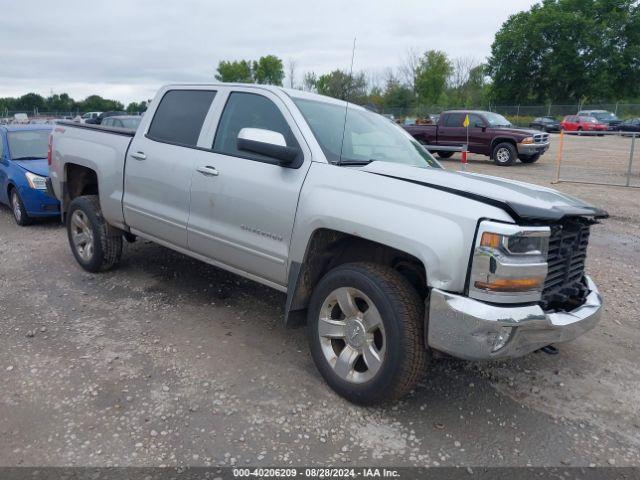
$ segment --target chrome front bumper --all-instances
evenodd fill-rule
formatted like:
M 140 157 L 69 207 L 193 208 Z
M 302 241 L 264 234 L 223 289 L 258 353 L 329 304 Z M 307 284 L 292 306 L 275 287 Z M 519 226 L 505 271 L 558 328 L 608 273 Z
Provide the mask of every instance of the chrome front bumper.
M 595 284 L 589 277 L 585 277 L 590 292 L 584 304 L 570 312 L 546 313 L 537 305 L 511 307 L 492 305 L 462 296 L 449 293 L 433 288 L 427 306 L 428 315 L 426 328 L 428 345 L 432 348 L 466 360 L 487 360 L 521 356 L 548 345 L 573 340 L 594 327 L 600 318 L 602 303 L 602 299 Z M 504 336 L 509 331 L 509 337 L 503 347 L 495 349 L 499 335 Z
M 518 154 L 531 155 L 539 153 L 541 154 L 547 151 L 550 145 L 550 142 L 546 142 L 544 143 L 523 144 L 519 143 L 517 146 Z

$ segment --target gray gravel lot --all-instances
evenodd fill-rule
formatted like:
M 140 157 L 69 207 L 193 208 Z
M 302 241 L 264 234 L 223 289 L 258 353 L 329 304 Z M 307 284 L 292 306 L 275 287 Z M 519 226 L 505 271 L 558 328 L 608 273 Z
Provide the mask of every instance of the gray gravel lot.
M 0 209 L 0 465 L 317 465 L 321 464 L 346 465 L 640 465 L 640 369 L 639 364 L 640 190 L 561 184 L 557 188 L 608 209 L 612 217 L 593 229 L 588 269 L 606 297 L 606 310 L 600 325 L 580 339 L 560 347 L 560 355 L 533 354 L 515 361 L 477 364 L 449 359 L 433 361 L 421 385 L 400 403 L 382 408 L 356 408 L 333 394 L 318 375 L 308 353 L 304 329 L 285 330 L 282 325 L 284 295 L 142 240 L 126 247 L 123 261 L 117 270 L 95 276 L 80 270 L 70 253 L 64 229 L 55 221 L 17 228 L 7 208 Z M 482 157 L 472 158 L 468 170 L 549 185 L 555 171 L 553 149 L 536 164 L 499 168 Z M 572 151 L 589 167 L 607 174 L 606 155 L 592 153 L 590 139 L 570 139 Z M 456 159 L 443 162 L 447 168 L 457 168 Z

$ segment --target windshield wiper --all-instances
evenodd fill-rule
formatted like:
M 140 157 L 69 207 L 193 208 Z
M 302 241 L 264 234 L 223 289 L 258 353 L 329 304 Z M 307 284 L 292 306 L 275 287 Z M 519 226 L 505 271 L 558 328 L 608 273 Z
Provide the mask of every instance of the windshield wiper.
M 343 166 L 362 166 L 367 165 L 375 161 L 377 161 L 377 159 L 370 159 L 368 160 L 342 160 L 342 161 L 338 163 L 338 165 Z
M 13 158 L 12 160 L 16 161 L 27 160 L 32 160 L 43 159 L 47 157 L 45 156 L 25 156 L 21 157 Z

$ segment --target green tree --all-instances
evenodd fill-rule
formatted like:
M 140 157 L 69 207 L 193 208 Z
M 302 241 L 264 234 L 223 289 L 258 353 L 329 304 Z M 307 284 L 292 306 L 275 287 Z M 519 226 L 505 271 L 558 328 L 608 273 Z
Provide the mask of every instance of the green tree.
M 425 105 L 433 105 L 442 104 L 446 98 L 446 89 L 448 79 L 452 72 L 452 65 L 445 53 L 440 51 L 428 50 L 420 59 L 416 70 L 415 83 L 415 90 L 420 102 Z
M 326 74 L 320 75 L 315 82 L 315 88 L 318 93 L 343 100 L 348 100 L 351 102 L 361 104 L 365 102 L 367 97 L 367 84 L 365 76 L 363 72 L 357 73 L 353 75 L 338 69 Z
M 415 103 L 415 96 L 412 88 L 406 85 L 402 84 L 395 78 L 390 78 L 387 82 L 383 94 L 385 110 L 405 114 L 409 112 Z
M 105 99 L 98 95 L 91 95 L 84 100 L 78 103 L 79 110 L 84 111 L 120 111 L 124 110 L 124 106 L 121 102 L 113 100 Z
M 253 61 L 253 82 L 260 84 L 266 84 L 282 86 L 282 84 L 285 74 L 282 60 L 273 55 L 268 55 L 259 58 L 258 61 Z
M 536 4 L 528 11 L 512 15 L 495 35 L 487 70 L 493 81 L 491 89 L 494 102 L 526 102 L 539 103 L 565 101 L 577 102 L 581 100 L 600 101 L 637 97 L 640 93 L 640 6 L 636 0 L 545 0 L 540 4 Z
M 217 73 L 215 77 L 218 81 L 225 82 L 253 83 L 253 75 L 251 61 L 242 60 L 238 61 L 220 61 L 217 68 Z
M 147 110 L 148 106 L 146 101 L 141 101 L 140 103 L 134 102 L 129 103 L 127 107 L 126 106 L 126 111 L 131 114 L 135 114 L 144 112 Z

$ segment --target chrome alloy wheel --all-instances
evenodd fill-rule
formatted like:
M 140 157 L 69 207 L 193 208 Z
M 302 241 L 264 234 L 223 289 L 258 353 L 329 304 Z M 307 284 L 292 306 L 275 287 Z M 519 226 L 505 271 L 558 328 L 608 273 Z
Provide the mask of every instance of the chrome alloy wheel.
M 510 160 L 510 156 L 511 154 L 508 148 L 502 147 L 496 151 L 496 158 L 500 163 L 504 163 L 509 161 Z
M 384 327 L 380 313 L 374 304 L 364 293 L 357 289 L 348 287 L 340 287 L 329 294 L 325 300 L 320 310 L 320 317 L 318 323 L 318 332 L 322 351 L 326 360 L 340 378 L 351 383 L 364 383 L 373 378 L 379 371 L 385 359 L 386 343 L 386 337 Z
M 21 210 L 18 194 L 14 191 L 12 194 L 11 198 L 11 202 L 12 208 L 16 221 L 19 222 L 22 220 L 22 208 Z
M 94 242 L 93 233 L 90 227 L 87 215 L 82 210 L 75 210 L 72 215 L 71 220 L 71 237 L 76 251 L 82 260 L 87 262 L 92 259 L 94 251 Z

